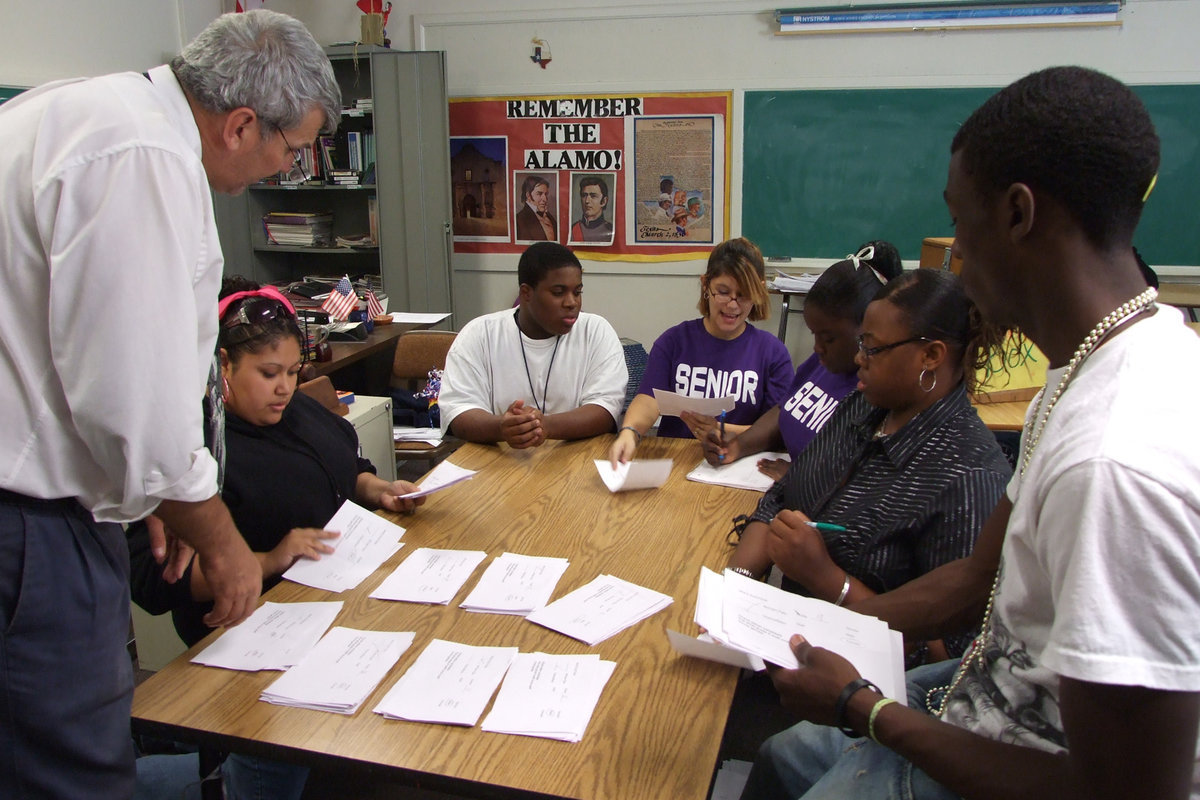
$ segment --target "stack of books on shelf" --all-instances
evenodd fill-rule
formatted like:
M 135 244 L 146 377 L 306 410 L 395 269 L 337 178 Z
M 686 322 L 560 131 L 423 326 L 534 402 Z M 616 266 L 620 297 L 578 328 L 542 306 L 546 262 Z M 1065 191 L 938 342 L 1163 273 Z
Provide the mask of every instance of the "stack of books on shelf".
M 335 185 L 352 186 L 356 186 L 360 184 L 361 177 L 360 172 L 356 169 L 333 169 L 328 172 L 330 183 Z
M 279 211 L 266 213 L 262 219 L 268 242 L 278 245 L 294 246 L 323 247 L 331 246 L 333 241 L 332 230 L 333 214 L 326 212 Z
M 343 116 L 358 117 L 373 113 L 373 98 L 358 98 L 353 105 L 342 109 Z

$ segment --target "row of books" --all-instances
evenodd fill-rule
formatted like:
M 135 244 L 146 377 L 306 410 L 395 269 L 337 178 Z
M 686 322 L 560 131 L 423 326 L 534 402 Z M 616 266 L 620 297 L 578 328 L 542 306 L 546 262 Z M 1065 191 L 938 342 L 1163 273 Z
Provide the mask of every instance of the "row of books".
M 370 197 L 367 204 L 369 231 L 360 233 L 345 233 L 335 237 L 333 233 L 333 214 L 328 211 L 274 211 L 264 214 L 262 218 L 266 239 L 270 244 L 305 247 L 324 247 L 373 248 L 378 246 L 378 214 L 376 197 Z
M 376 147 L 374 131 L 347 130 L 338 135 L 321 136 L 310 146 L 300 150 L 301 165 L 310 182 L 344 185 L 360 185 L 373 183 Z M 302 182 L 276 179 L 279 184 L 293 184 Z

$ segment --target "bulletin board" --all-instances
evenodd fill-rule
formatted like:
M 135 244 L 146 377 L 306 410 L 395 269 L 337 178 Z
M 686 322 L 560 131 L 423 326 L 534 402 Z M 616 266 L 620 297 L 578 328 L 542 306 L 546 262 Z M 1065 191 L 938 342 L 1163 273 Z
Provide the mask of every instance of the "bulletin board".
M 732 92 L 534 96 L 490 98 L 451 98 L 449 109 L 454 252 L 463 253 L 521 253 L 533 241 L 548 239 L 565 244 L 584 260 L 659 261 L 705 258 L 713 246 L 726 238 L 729 227 L 729 134 Z
M 840 258 L 864 240 L 884 239 L 896 244 L 903 259 L 917 260 L 924 236 L 954 236 L 942 197 L 954 132 L 997 88 L 930 88 L 910 89 L 749 91 L 745 93 L 744 116 L 742 204 L 743 234 L 758 244 L 766 256 Z M 1200 266 L 1200 227 L 1192 223 L 1186 210 L 1200 208 L 1200 84 L 1131 86 L 1148 108 L 1162 143 L 1162 160 L 1157 184 L 1144 212 L 1133 242 L 1150 265 Z

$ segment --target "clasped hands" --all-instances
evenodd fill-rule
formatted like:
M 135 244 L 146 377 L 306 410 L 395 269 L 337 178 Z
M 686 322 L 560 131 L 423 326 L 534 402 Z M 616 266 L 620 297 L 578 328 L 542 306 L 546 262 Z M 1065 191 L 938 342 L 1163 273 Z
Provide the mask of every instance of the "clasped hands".
M 502 438 L 513 449 L 522 449 L 539 446 L 545 442 L 546 438 L 542 412 L 536 408 L 526 408 L 523 400 L 515 400 L 501 416 L 500 429 Z

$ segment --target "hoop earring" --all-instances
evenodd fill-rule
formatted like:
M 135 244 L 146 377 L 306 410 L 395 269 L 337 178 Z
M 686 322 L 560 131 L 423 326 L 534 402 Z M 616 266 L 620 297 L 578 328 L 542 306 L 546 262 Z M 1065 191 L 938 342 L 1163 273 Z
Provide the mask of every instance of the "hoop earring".
M 928 393 L 934 390 L 937 384 L 937 377 L 936 372 L 931 372 L 927 369 L 923 369 L 918 378 L 918 385 L 922 390 L 923 392 Z M 927 373 L 931 374 L 933 377 L 933 382 L 927 389 L 924 385 L 924 378 Z
M 222 383 L 223 387 L 222 396 L 222 401 L 227 402 L 231 394 L 231 388 L 227 378 L 224 376 L 222 376 Z

